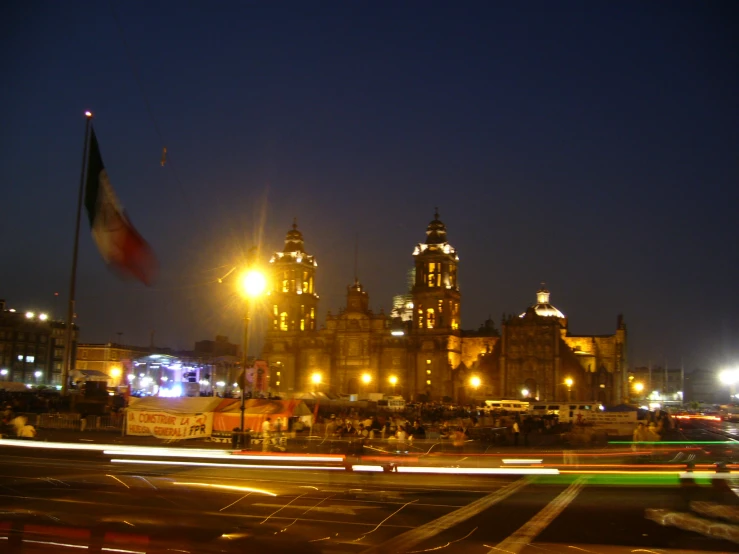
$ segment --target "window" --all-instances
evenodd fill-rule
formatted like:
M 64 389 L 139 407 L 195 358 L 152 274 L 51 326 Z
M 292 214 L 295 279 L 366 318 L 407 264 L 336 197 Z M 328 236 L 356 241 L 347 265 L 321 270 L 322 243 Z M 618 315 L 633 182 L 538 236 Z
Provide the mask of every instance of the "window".
M 288 316 L 287 312 L 282 312 L 280 315 L 280 330 L 283 331 L 287 331 L 288 329 Z
M 300 318 L 300 330 L 303 331 L 305 330 L 305 319 Z
M 278 311 L 278 307 L 279 306 L 275 305 L 273 307 L 273 312 L 274 316 L 278 316 L 279 312 Z
M 426 383 L 427 385 L 431 385 L 431 380 L 427 380 Z
M 31 363 L 33 363 L 35 360 L 35 356 L 31 355 L 27 355 L 29 356 L 26 356 L 26 362 Z
M 426 327 L 429 329 L 434 329 L 436 321 L 435 312 L 433 308 L 428 308 L 426 311 Z
M 427 368 L 426 372 L 429 376 L 431 374 L 431 370 L 429 368 L 428 370 Z

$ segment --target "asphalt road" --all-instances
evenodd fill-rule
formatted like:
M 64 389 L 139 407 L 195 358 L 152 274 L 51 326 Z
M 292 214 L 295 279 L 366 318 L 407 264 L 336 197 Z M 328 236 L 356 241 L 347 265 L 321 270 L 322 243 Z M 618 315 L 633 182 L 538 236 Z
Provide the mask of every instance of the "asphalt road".
M 725 507 L 739 504 L 730 479 L 681 481 L 674 475 L 572 473 L 549 476 L 426 475 L 352 472 L 341 469 L 291 469 L 207 467 L 147 463 L 116 463 L 100 452 L 0 447 L 0 536 L 0 549 L 22 552 L 81 552 L 69 546 L 90 545 L 99 552 L 338 552 L 444 552 L 556 552 L 580 549 L 590 552 L 632 552 L 634 548 L 732 552 L 739 550 L 739 544 L 702 533 L 661 525 L 647 518 L 648 510 L 665 510 L 658 513 L 691 513 L 691 501 L 709 502 Z

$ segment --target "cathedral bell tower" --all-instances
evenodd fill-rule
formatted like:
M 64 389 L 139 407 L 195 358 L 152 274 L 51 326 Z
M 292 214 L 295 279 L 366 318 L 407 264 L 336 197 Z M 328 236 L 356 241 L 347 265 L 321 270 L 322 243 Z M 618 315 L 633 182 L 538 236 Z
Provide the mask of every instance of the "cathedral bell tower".
M 457 267 L 459 260 L 455 249 L 447 241 L 445 224 L 439 219 L 438 208 L 427 228 L 425 242 L 417 244 L 413 252 L 415 277 L 411 292 L 413 311 L 411 334 L 413 353 L 412 370 L 408 377 L 411 394 L 417 396 L 419 400 L 439 399 L 445 396 L 454 397 L 454 371 L 461 363 L 460 312 L 460 294 L 457 278 Z
M 303 332 L 316 330 L 316 317 L 318 297 L 314 290 L 315 271 L 317 266 L 314 256 L 305 253 L 303 235 L 297 228 L 295 221 L 287 233 L 283 251 L 274 253 L 270 260 L 272 275 L 269 290 L 270 308 L 272 323 L 269 328 L 273 332 Z
M 415 280 L 412 290 L 414 308 L 413 329 L 419 332 L 436 330 L 449 332 L 460 330 L 460 294 L 457 279 L 457 267 L 459 260 L 455 249 L 447 242 L 445 225 L 439 218 L 438 208 L 433 219 L 429 224 L 426 231 L 426 242 L 417 244 L 413 253 L 415 260 Z

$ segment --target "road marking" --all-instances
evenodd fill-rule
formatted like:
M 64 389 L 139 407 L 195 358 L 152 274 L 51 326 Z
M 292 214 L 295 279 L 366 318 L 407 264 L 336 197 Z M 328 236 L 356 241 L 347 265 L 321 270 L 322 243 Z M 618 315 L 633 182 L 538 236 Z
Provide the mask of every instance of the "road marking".
M 533 541 L 577 496 L 585 484 L 587 478 L 579 478 L 516 531 L 503 541 L 489 551 L 488 554 L 496 554 L 501 551 L 506 553 L 517 554 L 527 545 Z
M 480 513 L 508 497 L 531 482 L 527 477 L 513 482 L 459 509 L 449 513 L 421 526 L 406 532 L 382 544 L 366 549 L 362 554 L 377 554 L 390 552 L 397 553 L 406 552 L 426 540 L 433 537 L 446 530 Z

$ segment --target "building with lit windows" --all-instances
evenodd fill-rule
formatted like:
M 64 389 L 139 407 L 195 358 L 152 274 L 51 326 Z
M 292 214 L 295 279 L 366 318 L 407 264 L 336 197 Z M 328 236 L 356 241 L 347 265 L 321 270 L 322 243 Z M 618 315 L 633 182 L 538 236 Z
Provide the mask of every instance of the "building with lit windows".
M 536 293 L 536 302 L 520 315 L 503 316 L 500 332 L 490 319 L 476 330 L 463 330 L 461 316 L 462 297 L 458 281 L 459 254 L 447 239 L 447 230 L 437 211 L 426 229 L 426 238 L 412 249 L 414 265 L 409 272 L 408 291 L 394 297 L 390 314 L 369 310 L 369 295 L 357 278 L 347 289 L 345 306 L 335 314 L 328 312 L 325 325 L 319 329 L 316 320 L 319 298 L 315 286 L 317 260 L 305 251 L 305 241 L 295 222 L 287 234 L 283 250 L 274 254 L 270 261 L 272 272 L 268 295 L 271 319 L 262 355 L 273 371 L 272 392 L 287 394 L 318 390 L 344 394 L 397 393 L 411 399 L 452 399 L 461 403 L 472 397 L 522 398 L 557 401 L 570 399 L 595 400 L 610 404 L 622 402 L 628 392 L 626 349 L 627 332 L 623 318 L 619 315 L 614 335 L 585 335 L 570 333 L 567 317 L 550 303 L 550 293 L 543 285 Z
M 10 381 L 32 385 L 61 386 L 64 360 L 64 348 L 66 323 L 52 319 L 48 314 L 42 312 L 19 310 L 7 307 L 5 300 L 0 300 L 0 381 Z M 74 325 L 71 345 L 73 360 L 75 354 L 79 329 Z
M 457 278 L 458 255 L 447 239 L 445 226 L 437 214 L 427 228 L 425 241 L 416 245 L 413 251 L 414 267 L 410 289 L 403 299 L 404 316 L 393 317 L 369 310 L 369 296 L 358 279 L 347 287 L 346 306 L 336 314 L 328 313 L 325 326 L 318 330 L 316 320 L 319 297 L 314 287 L 317 262 L 313 256 L 306 253 L 303 236 L 295 223 L 287 234 L 283 250 L 274 254 L 270 261 L 272 273 L 268 301 L 272 317 L 262 355 L 274 372 L 273 391 L 282 394 L 319 389 L 338 393 L 361 394 L 370 392 L 401 393 L 410 397 L 434 398 L 455 397 L 466 384 L 455 377 L 455 370 L 470 367 L 481 354 L 491 350 L 497 339 L 497 333 L 491 325 L 474 332 L 461 331 L 461 299 Z

